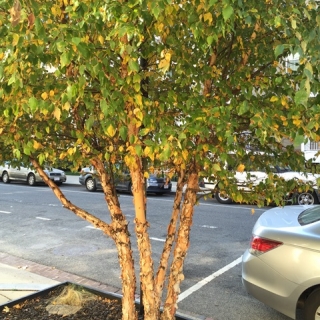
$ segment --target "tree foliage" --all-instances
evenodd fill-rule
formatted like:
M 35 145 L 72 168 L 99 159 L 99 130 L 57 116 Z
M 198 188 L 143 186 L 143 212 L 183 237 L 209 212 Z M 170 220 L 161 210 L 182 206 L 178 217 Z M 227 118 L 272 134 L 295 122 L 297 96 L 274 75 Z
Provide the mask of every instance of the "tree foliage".
M 163 316 L 168 319 L 173 316 L 180 283 L 183 279 L 182 268 L 189 241 L 189 235 L 199 178 L 215 176 L 231 196 L 238 201 L 273 201 L 280 203 L 289 186 L 270 175 L 266 186 L 259 186 L 255 194 L 241 194 L 228 178 L 229 174 L 224 164 L 233 162 L 234 166 L 243 170 L 248 159 L 263 165 L 276 161 L 301 169 L 305 159 L 290 146 L 284 148 L 281 141 L 287 139 L 297 146 L 309 138 L 319 142 L 319 32 L 320 21 L 316 1 L 290 0 L 241 1 L 229 0 L 152 1 L 148 0 L 60 0 L 56 1 L 20 0 L 8 1 L 0 0 L 0 35 L 2 40 L 0 50 L 0 121 L 0 159 L 31 159 L 34 166 L 41 172 L 40 165 L 72 162 L 74 170 L 89 163 L 94 165 L 100 175 L 106 200 L 113 222 L 107 226 L 68 202 L 53 182 L 47 181 L 66 207 L 100 227 L 115 240 L 119 253 L 124 291 L 124 301 L 133 301 L 124 304 L 124 318 L 133 319 L 135 314 L 127 310 L 134 308 L 135 281 L 133 272 L 127 274 L 124 268 L 133 268 L 130 239 L 127 230 L 127 223 L 114 190 L 112 172 L 105 170 L 105 164 L 125 163 L 130 168 L 136 213 L 136 231 L 140 253 L 141 281 L 144 292 L 145 320 L 158 317 L 164 279 L 169 252 L 176 238 L 173 262 L 169 279 L 169 288 Z M 175 174 L 179 177 L 177 194 L 159 271 L 154 273 L 145 211 L 144 178 L 157 169 L 169 171 L 169 176 Z M 287 63 L 290 55 L 298 56 L 297 65 L 293 67 Z M 253 150 L 266 152 L 262 161 Z M 183 203 L 182 187 L 185 183 L 188 187 Z

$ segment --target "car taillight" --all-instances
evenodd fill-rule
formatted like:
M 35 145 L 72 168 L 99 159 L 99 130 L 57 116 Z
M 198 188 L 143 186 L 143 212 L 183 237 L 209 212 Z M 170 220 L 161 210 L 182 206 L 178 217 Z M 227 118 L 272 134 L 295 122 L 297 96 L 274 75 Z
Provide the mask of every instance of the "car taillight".
M 262 254 L 267 252 L 278 247 L 284 243 L 277 241 L 269 239 L 258 237 L 260 236 L 253 236 L 251 240 L 250 247 L 250 253 L 256 255 Z

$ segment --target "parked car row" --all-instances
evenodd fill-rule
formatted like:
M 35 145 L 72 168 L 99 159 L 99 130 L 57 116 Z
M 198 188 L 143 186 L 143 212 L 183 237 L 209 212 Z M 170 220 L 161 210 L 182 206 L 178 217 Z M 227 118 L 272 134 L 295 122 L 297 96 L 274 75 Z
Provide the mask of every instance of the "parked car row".
M 161 195 L 163 194 L 170 193 L 172 188 L 172 184 L 170 180 L 164 177 L 158 177 L 154 175 L 150 175 L 146 181 L 147 184 L 146 189 L 147 193 L 153 193 Z M 84 167 L 81 171 L 79 178 L 79 183 L 85 186 L 88 191 L 93 192 L 97 190 L 102 188 L 100 180 L 96 172 L 93 167 Z M 130 174 L 127 172 L 122 172 L 121 174 L 117 174 L 115 178 L 115 188 L 119 191 L 123 191 L 131 193 L 132 184 Z
M 320 203 L 320 195 L 318 186 L 320 179 L 320 174 L 303 173 L 294 171 L 289 167 L 276 165 L 270 167 L 271 172 L 286 181 L 295 180 L 303 184 L 307 184 L 312 186 L 312 190 L 304 192 L 292 194 L 288 194 L 288 201 L 301 205 L 310 205 Z M 239 190 L 246 192 L 251 192 L 255 187 L 268 178 L 268 173 L 263 168 L 250 171 L 242 171 L 244 172 L 235 171 L 233 174 Z M 219 189 L 218 181 L 214 180 L 204 179 L 205 188 L 214 190 L 214 196 L 220 204 L 231 204 L 233 201 L 231 197 L 222 190 Z
M 21 163 L 19 166 L 11 165 L 10 161 L 6 161 L 4 166 L 0 166 L 0 177 L 3 183 L 9 183 L 12 181 L 17 181 L 26 182 L 28 185 L 33 186 L 38 183 L 43 183 L 43 181 L 39 174 L 33 169 L 31 167 Z M 55 182 L 57 185 L 61 185 L 62 183 L 66 182 L 67 178 L 65 172 L 61 170 L 45 166 L 43 170 L 51 180 Z

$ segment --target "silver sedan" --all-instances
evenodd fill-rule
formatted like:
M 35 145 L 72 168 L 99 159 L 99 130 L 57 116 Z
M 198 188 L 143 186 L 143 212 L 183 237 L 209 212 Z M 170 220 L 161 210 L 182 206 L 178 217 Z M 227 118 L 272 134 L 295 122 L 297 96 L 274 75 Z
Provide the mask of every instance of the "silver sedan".
M 320 206 L 289 206 L 282 208 L 274 208 L 263 213 L 257 221 L 254 227 L 250 246 L 243 255 L 242 268 L 242 280 L 245 288 L 250 295 L 291 318 L 296 320 L 296 310 L 301 308 L 305 320 L 320 320 Z
M 19 166 L 15 166 L 11 165 L 9 161 L 6 161 L 4 166 L 0 166 L 0 179 L 5 183 L 9 183 L 12 181 L 16 181 L 27 182 L 31 187 L 37 183 L 43 183 L 43 181 L 39 174 L 33 169 L 29 167 L 22 164 Z M 58 185 L 60 185 L 67 180 L 66 176 L 64 171 L 50 167 L 46 167 L 42 170 L 44 170 L 48 177 Z

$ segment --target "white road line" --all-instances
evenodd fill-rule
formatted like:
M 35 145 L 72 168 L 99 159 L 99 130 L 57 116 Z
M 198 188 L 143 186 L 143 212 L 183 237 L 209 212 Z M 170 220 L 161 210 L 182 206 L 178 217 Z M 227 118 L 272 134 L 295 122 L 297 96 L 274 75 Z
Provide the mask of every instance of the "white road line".
M 0 211 L 0 213 L 10 214 L 12 212 L 4 211 Z
M 182 293 L 179 295 L 178 302 L 182 301 L 184 299 L 207 284 L 213 280 L 217 277 L 224 273 L 235 266 L 239 264 L 242 260 L 242 256 L 240 257 L 224 267 L 207 277 L 202 280 Z
M 85 228 L 91 229 L 100 230 L 101 232 L 101 229 L 90 225 L 91 226 L 86 226 Z
M 205 228 L 213 229 L 218 228 L 216 226 L 202 225 L 199 226 Z
M 152 237 L 150 237 L 150 239 L 156 241 L 165 242 L 165 239 L 158 238 Z
M 42 220 L 51 221 L 51 219 L 42 217 L 36 217 L 36 219 Z

